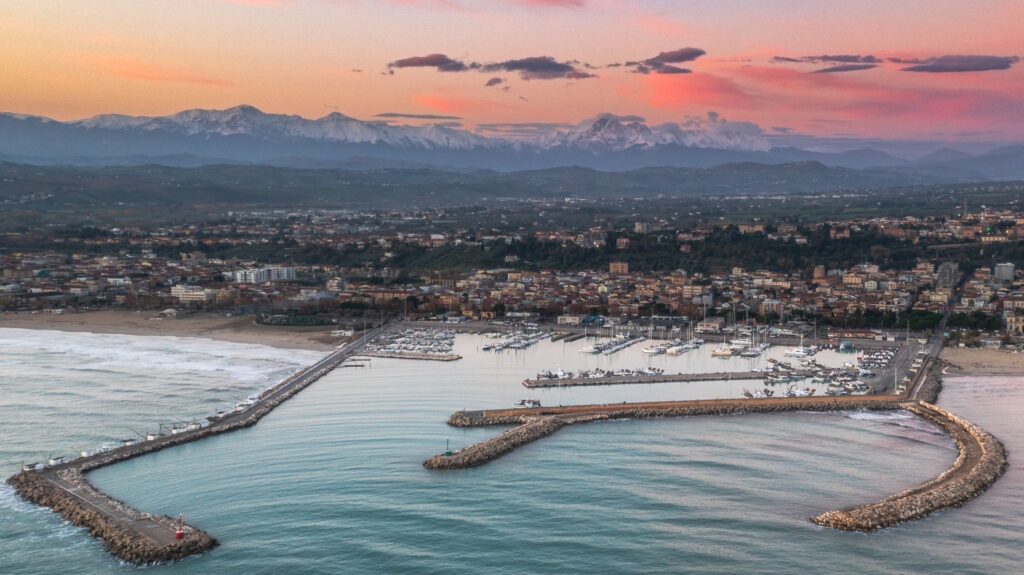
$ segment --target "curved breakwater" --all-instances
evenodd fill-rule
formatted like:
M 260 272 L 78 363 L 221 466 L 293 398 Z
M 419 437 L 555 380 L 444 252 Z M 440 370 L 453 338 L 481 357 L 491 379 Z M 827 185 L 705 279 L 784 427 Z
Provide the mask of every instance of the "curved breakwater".
M 992 435 L 968 421 L 934 405 L 921 402 L 904 406 L 907 410 L 932 423 L 947 432 L 957 445 L 959 455 L 952 467 L 934 479 L 875 503 L 824 513 L 811 519 L 816 524 L 842 530 L 869 532 L 924 517 L 942 509 L 959 506 L 983 493 L 1005 472 L 1007 465 L 1006 453 L 1002 444 Z
M 72 524 L 86 528 L 92 536 L 99 538 L 110 552 L 128 563 L 145 564 L 172 561 L 211 549 L 217 545 L 217 540 L 193 526 L 184 525 L 182 538 L 175 536 L 179 526 L 173 518 L 151 515 L 132 508 L 98 490 L 87 481 L 85 474 L 102 467 L 172 447 L 255 425 L 277 407 L 334 369 L 363 346 L 363 340 L 339 350 L 263 392 L 256 403 L 241 411 L 227 415 L 204 427 L 119 448 L 38 470 L 25 470 L 6 480 L 21 497 L 36 504 L 50 508 Z
M 585 406 L 551 409 L 503 410 L 453 413 L 447 424 L 456 427 L 470 427 L 494 425 L 520 425 L 493 438 L 451 454 L 436 455 L 423 463 L 426 468 L 438 470 L 455 469 L 479 466 L 504 455 L 523 445 L 547 436 L 568 425 L 610 419 L 721 415 L 749 413 L 776 413 L 798 411 L 839 411 L 860 410 L 887 411 L 905 409 L 943 429 L 956 443 L 959 453 L 957 460 L 951 468 L 934 479 L 879 502 L 821 514 L 811 519 L 816 524 L 842 530 L 869 532 L 926 516 L 942 509 L 958 506 L 982 493 L 1003 474 L 1007 466 L 1005 450 L 996 438 L 964 419 L 926 402 L 908 402 L 904 397 L 865 396 L 836 398 L 793 398 L 758 400 L 718 400 Z M 937 395 L 939 384 L 936 377 L 929 391 Z

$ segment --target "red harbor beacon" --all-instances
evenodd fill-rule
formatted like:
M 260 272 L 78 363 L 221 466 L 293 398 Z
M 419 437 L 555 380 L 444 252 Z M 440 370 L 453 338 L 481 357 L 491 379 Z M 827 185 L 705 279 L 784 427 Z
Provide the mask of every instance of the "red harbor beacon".
M 184 530 L 183 515 L 179 514 L 178 523 L 175 533 L 175 540 L 182 540 L 184 537 Z

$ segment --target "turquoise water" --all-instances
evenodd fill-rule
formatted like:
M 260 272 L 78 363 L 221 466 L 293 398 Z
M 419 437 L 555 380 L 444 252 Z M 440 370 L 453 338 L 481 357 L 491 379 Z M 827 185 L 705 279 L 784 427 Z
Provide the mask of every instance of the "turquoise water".
M 614 367 L 638 367 L 649 360 L 635 349 L 609 359 L 581 355 L 576 344 L 547 343 L 519 355 L 476 353 L 480 338 L 460 335 L 456 350 L 467 358 L 453 364 L 374 359 L 372 369 L 339 369 L 285 404 L 253 428 L 122 463 L 90 475 L 94 484 L 146 511 L 177 514 L 217 536 L 223 545 L 211 553 L 152 569 L 158 573 L 650 573 L 1016 573 L 1024 557 L 1021 513 L 1024 479 L 1013 467 L 991 492 L 961 509 L 868 536 L 816 528 L 806 518 L 828 509 L 873 500 L 933 476 L 951 464 L 956 453 L 949 439 L 907 414 L 803 414 L 606 422 L 566 429 L 481 468 L 455 472 L 427 472 L 421 461 L 442 449 L 447 438 L 457 448 L 497 433 L 498 429 L 452 430 L 443 423 L 453 409 L 508 405 L 520 397 L 540 397 L 546 404 L 647 399 L 672 394 L 679 398 L 725 396 L 736 383 L 630 386 L 526 393 L 518 381 L 542 369 L 574 368 L 591 361 L 613 362 Z M 0 492 L 0 573 L 111 573 L 133 571 L 104 553 L 100 544 L 46 511 L 19 502 L 6 489 Z M 1008 378 L 963 378 L 949 382 L 941 402 L 1000 435 L 1011 451 L 1024 446 L 1024 425 L 1018 416 L 1024 395 L 1022 381 Z M 23 451 L 32 451 L 35 430 L 50 424 L 49 415 L 7 408 L 7 390 L 29 385 L 24 378 L 11 379 L 9 373 L 23 373 L 31 359 L 11 360 L 0 350 L 3 416 L 0 431 Z M 278 358 L 209 342 L 201 353 L 218 353 L 227 364 L 256 356 L 282 372 L 294 367 L 289 352 Z M 111 398 L 102 418 L 81 417 L 100 429 L 129 415 L 130 408 Z M 661 358 L 667 369 L 700 371 L 709 358 Z M 86 385 L 92 376 L 65 367 L 66 386 Z M 199 371 L 186 377 L 216 386 L 222 377 Z M 96 336 L 69 334 L 83 348 Z M 151 379 L 165 378 L 161 369 L 149 369 Z M 184 374 L 162 380 L 173 388 Z M 11 424 L 12 419 L 32 416 L 29 424 Z M 197 390 L 189 401 L 208 403 Z

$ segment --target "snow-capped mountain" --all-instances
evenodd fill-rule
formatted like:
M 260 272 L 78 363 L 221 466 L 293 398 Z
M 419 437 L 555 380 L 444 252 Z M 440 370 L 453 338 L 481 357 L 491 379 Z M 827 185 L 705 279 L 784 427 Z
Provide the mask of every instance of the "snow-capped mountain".
M 451 124 L 402 125 L 386 121 L 364 121 L 335 112 L 315 120 L 293 115 L 265 113 L 251 106 L 239 106 L 223 110 L 192 109 L 166 116 L 140 117 L 112 114 L 66 123 L 41 117 L 0 113 L 0 161 L 46 164 L 63 163 L 90 165 L 132 164 L 203 165 L 217 163 L 239 163 L 313 167 L 349 166 L 354 158 L 368 166 L 437 166 L 475 169 L 520 170 L 579 165 L 603 170 L 627 170 L 645 167 L 711 167 L 727 163 L 750 162 L 766 164 L 817 161 L 827 165 L 855 168 L 907 165 L 905 161 L 874 150 L 830 153 L 770 146 L 771 140 L 756 124 L 726 120 L 713 113 L 675 123 L 649 125 L 640 117 L 603 114 L 567 128 L 543 129 L 531 124 L 507 137 L 478 134 Z
M 612 114 L 602 114 L 594 118 L 581 122 L 571 129 L 558 131 L 543 136 L 537 143 L 545 148 L 562 147 L 599 151 L 619 151 L 635 148 L 651 148 L 657 146 L 677 146 L 749 151 L 767 151 L 771 146 L 757 125 L 745 122 L 728 122 L 711 113 L 705 118 L 691 118 L 682 124 L 668 123 L 652 126 L 645 125 L 643 119 L 633 116 L 619 116 Z
M 493 146 L 494 141 L 465 131 L 441 125 L 413 126 L 397 126 L 382 122 L 361 121 L 335 112 L 314 121 L 295 115 L 267 114 L 254 107 L 242 105 L 224 110 L 193 109 L 162 117 L 135 117 L 113 114 L 94 117 L 71 124 L 90 129 L 125 130 L 141 132 L 165 132 L 188 136 L 206 137 L 225 136 L 246 136 L 269 140 L 306 140 L 358 144 L 386 144 L 394 146 L 416 148 L 464 149 Z

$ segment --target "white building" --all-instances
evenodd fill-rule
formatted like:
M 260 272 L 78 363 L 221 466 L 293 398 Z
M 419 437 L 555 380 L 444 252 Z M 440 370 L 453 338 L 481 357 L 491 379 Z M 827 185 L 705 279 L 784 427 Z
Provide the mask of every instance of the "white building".
M 278 281 L 292 281 L 296 279 L 296 273 L 295 268 L 279 266 L 273 267 L 259 268 L 236 270 L 233 274 L 235 283 L 244 284 L 261 284 Z
M 172 287 L 170 291 L 172 297 L 176 298 L 181 302 L 206 302 L 211 300 L 212 292 L 199 287 L 180 284 Z

